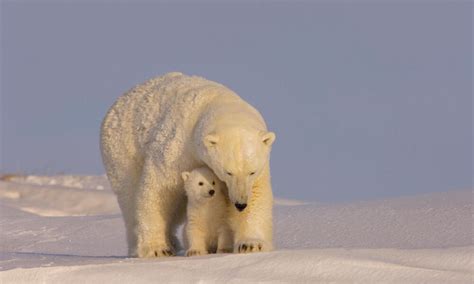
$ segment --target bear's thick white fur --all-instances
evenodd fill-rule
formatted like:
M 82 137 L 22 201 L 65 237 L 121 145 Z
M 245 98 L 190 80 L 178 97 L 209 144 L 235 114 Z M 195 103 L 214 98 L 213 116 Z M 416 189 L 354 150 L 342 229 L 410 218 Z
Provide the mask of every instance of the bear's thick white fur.
M 184 241 L 185 239 L 186 256 L 202 255 L 211 252 L 223 253 L 226 252 L 232 252 L 233 246 L 232 234 L 228 222 L 229 218 L 228 213 L 231 209 L 227 194 L 226 187 L 208 167 L 201 167 L 189 172 L 182 172 L 185 191 L 188 199 Z
M 101 131 L 101 151 L 108 178 L 117 197 L 125 222 L 129 252 L 129 256 L 148 257 L 174 255 L 174 233 L 177 225 L 182 221 L 186 206 L 186 200 L 181 173 L 207 165 L 227 186 L 231 203 L 248 204 L 241 213 L 235 207 L 231 212 L 231 225 L 234 232 L 234 251 L 242 252 L 265 251 L 272 249 L 272 210 L 273 200 L 270 179 L 269 156 L 275 135 L 267 130 L 265 123 L 259 112 L 223 85 L 195 76 L 187 76 L 180 73 L 171 73 L 152 79 L 135 87 L 119 98 L 109 110 L 103 121 Z

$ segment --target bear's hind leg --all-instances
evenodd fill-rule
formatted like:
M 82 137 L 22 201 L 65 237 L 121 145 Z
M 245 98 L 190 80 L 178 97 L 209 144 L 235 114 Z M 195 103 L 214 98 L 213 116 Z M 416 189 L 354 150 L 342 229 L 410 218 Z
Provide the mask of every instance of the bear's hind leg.
M 171 244 L 176 254 L 186 248 L 183 244 L 179 239 L 178 235 L 181 231 L 180 228 L 184 223 L 186 219 L 186 210 L 187 198 L 181 185 L 181 188 L 175 188 L 178 195 L 174 204 L 177 204 L 174 209 L 175 211 L 171 220 L 170 229 L 170 236 Z
M 229 226 L 225 225 L 220 228 L 218 232 L 217 253 L 231 253 L 233 250 L 233 240 L 232 233 Z

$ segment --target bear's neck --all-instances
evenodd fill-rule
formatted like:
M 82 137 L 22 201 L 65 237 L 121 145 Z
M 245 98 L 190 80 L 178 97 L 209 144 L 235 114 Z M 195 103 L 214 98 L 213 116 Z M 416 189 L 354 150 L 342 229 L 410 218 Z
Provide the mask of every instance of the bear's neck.
M 266 125 L 261 115 L 257 110 L 237 96 L 219 96 L 211 102 L 207 107 L 206 111 L 204 111 L 197 124 L 196 130 L 200 135 L 201 139 L 212 133 L 219 133 L 221 129 L 237 128 L 260 131 L 266 131 Z

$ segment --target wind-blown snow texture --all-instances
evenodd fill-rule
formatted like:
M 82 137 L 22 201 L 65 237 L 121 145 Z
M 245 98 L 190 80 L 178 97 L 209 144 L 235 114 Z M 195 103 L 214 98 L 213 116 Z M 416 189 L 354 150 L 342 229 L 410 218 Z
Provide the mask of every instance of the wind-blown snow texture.
M 289 200 L 276 200 L 274 216 L 276 252 L 244 255 L 224 254 L 188 258 L 178 257 L 149 260 L 126 258 L 125 232 L 119 209 L 104 177 L 80 177 L 76 176 L 42 177 L 12 177 L 7 181 L 0 181 L 0 283 L 38 282 L 55 283 L 93 283 L 121 281 L 139 283 L 174 281 L 179 282 L 197 282 L 201 280 L 205 283 L 270 281 L 297 282 L 334 282 L 387 283 L 471 283 L 473 275 L 472 244 L 472 191 L 441 193 L 385 200 L 336 204 L 307 203 Z

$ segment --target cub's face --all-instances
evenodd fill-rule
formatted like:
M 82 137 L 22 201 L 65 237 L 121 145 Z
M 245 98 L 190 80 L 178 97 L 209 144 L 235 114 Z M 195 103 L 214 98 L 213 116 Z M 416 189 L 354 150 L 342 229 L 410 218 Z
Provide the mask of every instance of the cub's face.
M 217 191 L 221 190 L 221 182 L 213 172 L 209 168 L 205 167 L 196 169 L 190 172 L 183 172 L 182 177 L 184 181 L 184 187 L 187 195 L 190 202 L 198 203 L 205 202 L 211 198 L 214 197 Z
M 246 206 L 254 184 L 258 177 L 261 175 L 269 161 L 271 146 L 275 139 L 275 134 L 271 132 L 263 132 L 248 130 L 237 129 L 226 129 L 209 135 L 204 138 L 202 151 L 205 153 L 203 159 L 206 163 L 214 172 L 227 186 L 230 200 L 239 211 L 243 211 Z

